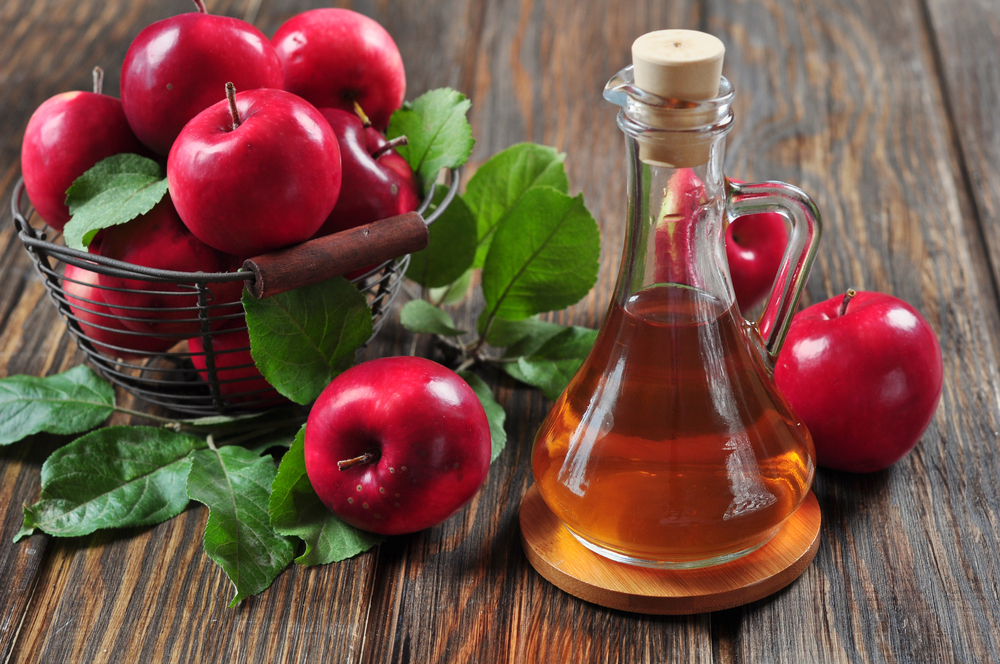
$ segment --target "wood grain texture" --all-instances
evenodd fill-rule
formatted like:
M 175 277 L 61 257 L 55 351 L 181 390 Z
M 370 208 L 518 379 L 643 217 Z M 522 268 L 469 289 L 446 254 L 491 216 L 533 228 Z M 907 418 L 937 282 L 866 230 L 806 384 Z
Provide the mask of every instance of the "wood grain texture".
M 545 581 L 527 564 L 518 542 L 517 506 L 531 482 L 529 445 L 551 403 L 494 371 L 483 374 L 508 412 L 508 448 L 493 467 L 483 490 L 466 510 L 443 525 L 412 536 L 390 539 L 376 551 L 336 565 L 285 571 L 271 589 L 233 609 L 226 609 L 232 590 L 222 571 L 203 554 L 200 541 L 207 512 L 198 506 L 157 527 L 59 541 L 40 535 L 12 545 L 24 502 L 37 499 L 39 465 L 61 439 L 44 436 L 0 450 L 0 499 L 6 507 L 0 544 L 0 659 L 21 662 L 106 661 L 247 662 L 857 662 L 992 661 L 1000 647 L 1000 445 L 999 305 L 997 299 L 1000 185 L 996 101 L 1000 97 L 997 6 L 984 0 L 688 0 L 619 2 L 608 0 L 430 0 L 420 3 L 362 0 L 348 5 L 381 21 L 398 42 L 408 71 L 408 97 L 447 84 L 471 96 L 475 148 L 466 178 L 491 154 L 520 140 L 547 143 L 566 152 L 572 192 L 583 192 L 604 233 L 598 287 L 579 304 L 551 318 L 593 327 L 602 319 L 614 281 L 624 229 L 624 149 L 612 107 L 600 99 L 602 86 L 628 59 L 631 40 L 647 30 L 671 27 L 705 28 L 722 38 L 728 48 L 724 73 L 737 85 L 737 124 L 728 142 L 727 173 L 737 178 L 789 180 L 813 195 L 825 217 L 826 231 L 805 300 L 812 303 L 853 287 L 890 292 L 916 305 L 941 336 L 946 385 L 938 413 L 915 452 L 889 470 L 864 477 L 820 470 L 814 488 L 824 516 L 817 558 L 794 585 L 749 607 L 686 617 L 636 616 L 576 600 Z M 106 68 L 105 91 L 117 95 L 120 63 L 130 41 L 146 24 L 190 8 L 183 1 L 7 0 L 0 5 L 0 189 L 7 197 L 17 176 L 20 139 L 32 110 L 58 91 L 89 88 L 92 65 Z M 15 236 L 5 203 L 0 218 L 0 375 L 57 373 L 82 360 Z M 251 13 L 268 36 L 292 14 L 330 3 L 298 0 L 218 0 L 208 9 L 235 17 Z M 368 356 L 407 354 L 414 339 L 391 318 Z M 460 325 L 472 325 L 483 303 L 476 298 L 452 312 Z M 427 340 L 417 340 L 416 353 L 441 359 Z

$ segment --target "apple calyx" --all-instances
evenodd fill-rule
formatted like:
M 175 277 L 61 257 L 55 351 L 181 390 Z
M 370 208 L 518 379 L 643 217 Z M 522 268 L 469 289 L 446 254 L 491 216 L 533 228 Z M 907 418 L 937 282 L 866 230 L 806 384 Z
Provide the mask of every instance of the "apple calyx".
M 857 295 L 857 291 L 854 289 L 848 289 L 845 294 L 838 310 L 838 316 L 842 316 L 846 314 L 847 309 L 848 305 L 853 298 Z
M 363 110 L 359 103 L 355 100 L 352 100 L 355 113 L 361 121 L 364 128 L 369 128 L 372 124 L 370 120 Z
M 231 82 L 226 82 L 226 94 L 229 104 L 229 108 L 233 122 L 232 129 L 234 131 L 241 125 L 241 121 L 235 99 L 235 85 Z
M 408 138 L 404 135 L 402 135 L 387 141 L 387 143 L 371 153 L 371 157 L 376 160 L 394 149 L 401 146 L 408 145 Z
M 337 464 L 338 470 L 343 471 L 360 465 L 364 465 L 376 462 L 382 455 L 376 451 L 366 451 L 365 453 L 357 457 L 350 459 L 338 461 Z
M 95 66 L 92 72 L 93 80 L 93 92 L 96 94 L 102 94 L 104 74 L 103 70 L 100 66 Z
M 192 0 L 196 7 L 198 12 L 203 14 L 207 14 L 208 12 L 203 0 Z

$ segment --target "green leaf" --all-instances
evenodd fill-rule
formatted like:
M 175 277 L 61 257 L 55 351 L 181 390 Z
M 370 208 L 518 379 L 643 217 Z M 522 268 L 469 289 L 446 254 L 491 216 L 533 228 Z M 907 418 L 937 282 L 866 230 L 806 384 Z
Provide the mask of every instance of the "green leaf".
M 168 186 L 162 167 L 154 160 L 134 154 L 118 154 L 103 159 L 74 181 L 67 191 L 66 202 L 72 217 L 63 230 L 66 244 L 72 248 L 85 250 L 99 230 L 113 226 L 123 224 L 151 210 L 166 194 Z
M 504 409 L 496 402 L 488 385 L 477 375 L 470 371 L 462 371 L 458 373 L 473 389 L 483 406 L 488 418 L 491 432 L 491 463 L 497 459 L 506 445 L 507 437 L 504 427 L 506 416 Z
M 383 536 L 365 532 L 346 524 L 329 511 L 316 494 L 311 485 L 306 472 L 304 457 L 304 445 L 305 425 L 295 438 L 290 449 L 284 455 L 273 484 L 269 510 L 271 523 L 276 533 L 298 537 L 305 542 L 305 552 L 295 559 L 296 563 L 306 565 L 324 564 L 343 560 L 366 551 L 383 540 Z
M 114 412 L 114 389 L 87 366 L 81 365 L 60 374 L 42 378 L 22 375 L 11 376 L 0 380 L 0 445 L 10 444 L 36 433 L 71 434 L 84 432 L 98 426 Z
M 323 281 L 271 297 L 257 300 L 244 291 L 243 300 L 251 344 L 251 355 L 265 379 L 284 396 L 299 404 L 307 404 L 314 401 L 335 376 L 353 365 L 356 351 L 372 334 L 372 315 L 364 296 L 342 276 Z
M 204 548 L 207 555 L 221 566 L 234 585 L 236 593 L 229 606 L 234 606 L 245 597 L 259 593 L 269 587 L 273 580 L 291 561 L 294 555 L 293 541 L 275 533 L 270 523 L 268 510 L 272 484 L 278 471 L 270 456 L 261 457 L 241 447 L 229 446 L 193 452 L 193 463 L 188 477 L 187 491 L 190 498 L 209 507 L 209 516 L 204 535 Z
M 439 288 L 433 288 L 429 289 L 429 298 L 433 301 L 445 305 L 452 305 L 461 302 L 465 297 L 471 284 L 472 270 L 468 269 L 461 276 L 449 285 Z
M 435 334 L 446 336 L 461 336 L 466 332 L 456 328 L 450 315 L 424 300 L 412 300 L 402 307 L 400 315 L 400 321 L 404 328 L 411 332 Z
M 405 276 L 425 287 L 441 287 L 450 284 L 461 276 L 471 266 L 476 249 L 476 222 L 470 210 L 460 196 L 456 196 L 445 210 L 429 227 L 429 242 L 426 248 L 411 255 L 411 260 Z M 439 204 L 447 192 L 441 189 L 435 192 L 435 207 Z
M 507 363 L 502 366 L 508 374 L 520 381 L 540 388 L 546 397 L 553 400 L 557 399 L 587 357 L 597 337 L 597 330 L 574 326 L 564 330 L 550 339 L 530 355 L 519 357 L 516 363 Z
M 585 206 L 581 195 L 573 198 L 550 187 L 534 187 L 525 193 L 500 227 L 496 230 L 482 273 L 482 285 L 487 315 L 516 320 L 542 312 L 564 308 L 575 303 L 585 295 L 596 282 L 600 247 L 600 236 L 596 223 Z
M 536 186 L 550 186 L 563 193 L 568 193 L 569 184 L 564 165 L 565 154 L 553 148 L 530 143 L 519 143 L 496 154 L 480 167 L 468 182 L 464 198 L 477 220 L 478 243 L 473 268 L 483 267 L 494 232 L 503 222 L 528 190 Z
M 404 103 L 403 107 L 392 114 L 386 135 L 390 139 L 403 135 L 407 136 L 408 144 L 397 148 L 397 152 L 406 159 L 420 182 L 422 191 L 426 192 L 442 168 L 456 168 L 466 162 L 474 144 L 471 128 L 465 116 L 472 104 L 463 94 L 449 88 L 439 88 L 425 93 L 412 102 Z
M 185 487 L 191 463 L 191 453 L 207 446 L 203 439 L 154 427 L 117 426 L 104 428 L 81 437 L 52 453 L 42 466 L 41 475 L 42 492 L 39 502 L 24 507 L 24 524 L 14 541 L 31 534 L 35 527 L 51 535 L 66 537 L 85 535 L 99 529 L 141 526 L 159 523 L 178 515 L 189 503 Z
M 494 319 L 486 338 L 487 343 L 496 347 L 506 347 L 505 356 L 512 357 L 531 354 L 551 338 L 567 328 L 561 325 L 533 317 L 514 321 L 510 321 L 499 318 Z M 479 333 L 483 335 L 486 319 L 482 316 L 479 321 Z

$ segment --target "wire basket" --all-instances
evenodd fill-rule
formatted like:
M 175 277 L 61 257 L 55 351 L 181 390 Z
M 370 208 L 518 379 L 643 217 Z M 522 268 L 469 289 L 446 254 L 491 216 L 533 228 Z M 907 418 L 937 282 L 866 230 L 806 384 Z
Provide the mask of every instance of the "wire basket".
M 251 356 L 242 304 L 231 296 L 245 284 L 252 293 L 257 276 L 253 271 L 206 273 L 177 272 L 144 267 L 80 251 L 49 240 L 50 228 L 34 213 L 24 188 L 23 179 L 19 179 L 10 198 L 13 220 L 20 239 L 42 277 L 50 297 L 90 364 L 106 379 L 144 401 L 183 415 L 195 417 L 262 409 L 287 402 L 258 374 Z M 411 256 L 407 254 L 384 261 L 360 274 L 352 273 L 350 280 L 365 296 L 373 314 L 373 333 L 359 353 L 374 339 L 383 325 L 399 290 Z M 109 291 L 155 299 L 156 307 L 120 305 L 109 308 L 102 293 Z M 442 214 L 457 192 L 459 173 L 455 169 L 448 173 L 448 190 L 442 201 L 422 220 L 428 226 Z M 96 282 L 99 275 L 146 282 L 143 288 L 111 288 Z M 430 210 L 435 191 L 433 186 L 416 212 L 423 217 Z M 307 284 L 312 275 L 300 275 Z

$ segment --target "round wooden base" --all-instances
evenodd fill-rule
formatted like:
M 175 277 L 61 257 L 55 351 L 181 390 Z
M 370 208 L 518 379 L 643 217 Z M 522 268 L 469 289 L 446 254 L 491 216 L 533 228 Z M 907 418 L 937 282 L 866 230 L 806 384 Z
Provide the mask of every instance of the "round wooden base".
M 820 514 L 818 502 L 812 492 L 771 541 L 759 549 L 737 560 L 710 567 L 685 570 L 661 570 L 622 564 L 600 556 L 580 544 L 549 510 L 536 487 L 532 485 L 522 501 L 520 509 L 521 541 L 527 558 L 542 576 L 561 589 L 579 598 L 607 607 L 626 611 L 651 614 L 691 614 L 726 609 L 756 601 L 783 588 L 800 576 L 815 556 L 819 544 Z

